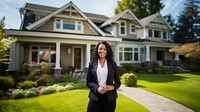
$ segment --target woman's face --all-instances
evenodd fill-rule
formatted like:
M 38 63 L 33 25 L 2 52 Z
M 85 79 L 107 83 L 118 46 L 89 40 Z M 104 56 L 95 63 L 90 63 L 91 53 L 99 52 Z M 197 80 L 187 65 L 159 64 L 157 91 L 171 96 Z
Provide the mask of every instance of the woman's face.
M 105 45 L 104 44 L 100 44 L 98 48 L 98 54 L 100 58 L 105 58 L 107 54 L 107 50 Z

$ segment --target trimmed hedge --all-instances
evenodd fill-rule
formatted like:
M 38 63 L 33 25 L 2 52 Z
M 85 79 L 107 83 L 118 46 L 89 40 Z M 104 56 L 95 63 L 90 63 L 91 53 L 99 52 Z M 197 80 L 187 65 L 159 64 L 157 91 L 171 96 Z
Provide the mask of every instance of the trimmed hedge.
M 137 76 L 135 74 L 131 73 L 126 73 L 122 75 L 121 80 L 122 84 L 125 84 L 127 86 L 131 86 L 129 87 L 136 86 L 137 86 Z

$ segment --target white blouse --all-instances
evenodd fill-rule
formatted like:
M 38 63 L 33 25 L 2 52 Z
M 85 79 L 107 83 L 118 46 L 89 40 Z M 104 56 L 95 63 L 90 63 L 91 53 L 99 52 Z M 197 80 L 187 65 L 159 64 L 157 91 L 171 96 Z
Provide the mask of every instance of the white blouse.
M 106 84 L 108 72 L 107 61 L 106 59 L 103 67 L 102 68 L 99 60 L 98 60 L 97 74 L 98 82 L 99 86 L 104 86 L 105 88 Z

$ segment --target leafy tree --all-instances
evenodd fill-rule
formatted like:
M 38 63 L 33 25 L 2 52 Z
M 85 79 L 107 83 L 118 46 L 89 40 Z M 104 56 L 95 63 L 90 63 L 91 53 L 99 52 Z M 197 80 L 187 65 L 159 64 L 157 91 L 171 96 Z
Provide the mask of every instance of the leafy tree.
M 186 57 L 192 58 L 200 60 L 200 43 L 187 43 L 181 46 L 179 46 L 173 47 L 171 50 L 170 48 L 170 52 L 172 52 L 182 55 Z
M 200 39 L 200 5 L 199 7 L 200 2 L 196 0 L 188 0 L 183 11 L 182 11 L 178 17 L 177 28 L 176 33 L 175 31 L 174 41 L 178 43 L 182 43 L 193 42 L 198 41 L 198 38 L 200 41 L 199 37 Z
M 142 18 L 150 15 L 160 11 L 164 6 L 160 1 L 161 0 L 121 0 L 123 1 L 118 1 L 118 6 L 119 7 L 115 8 L 115 14 L 121 13 L 122 12 L 127 9 L 130 9 L 135 16 L 140 19 Z
M 4 30 L 3 29 L 5 25 L 4 23 L 5 19 L 5 17 L 3 17 L 0 21 L 0 64 L 5 63 L 3 64 L 8 64 L 9 60 L 8 57 L 8 53 L 9 45 L 14 41 L 16 40 L 14 38 L 13 40 L 6 38 L 6 36 L 4 34 Z

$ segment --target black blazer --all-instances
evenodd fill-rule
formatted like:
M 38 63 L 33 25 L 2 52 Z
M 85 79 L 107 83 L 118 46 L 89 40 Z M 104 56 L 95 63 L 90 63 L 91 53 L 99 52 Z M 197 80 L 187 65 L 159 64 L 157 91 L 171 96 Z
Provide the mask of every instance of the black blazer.
M 107 78 L 106 84 L 108 85 L 112 85 L 114 86 L 114 90 L 106 92 L 105 94 L 107 95 L 107 99 L 109 102 L 114 100 L 118 97 L 117 94 L 116 89 L 118 89 L 119 88 L 121 84 L 118 73 L 117 72 L 117 66 L 115 62 L 110 62 L 107 60 L 108 73 Z M 93 61 L 95 62 L 90 62 L 89 65 L 88 69 L 87 78 L 86 84 L 89 89 L 90 89 L 89 98 L 95 101 L 98 101 L 99 99 L 100 92 L 99 94 L 97 90 L 99 86 L 98 84 L 97 75 L 96 70 L 97 72 L 98 61 Z

